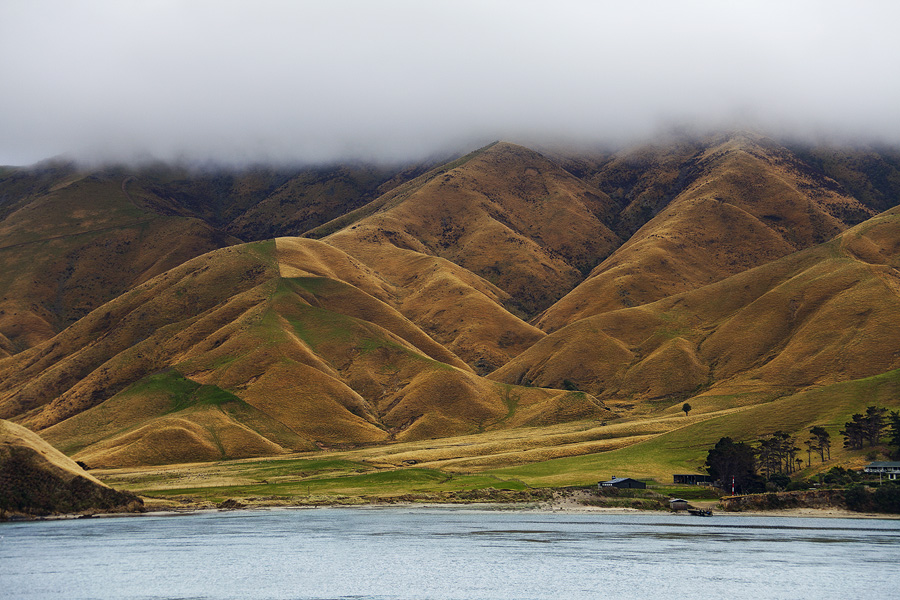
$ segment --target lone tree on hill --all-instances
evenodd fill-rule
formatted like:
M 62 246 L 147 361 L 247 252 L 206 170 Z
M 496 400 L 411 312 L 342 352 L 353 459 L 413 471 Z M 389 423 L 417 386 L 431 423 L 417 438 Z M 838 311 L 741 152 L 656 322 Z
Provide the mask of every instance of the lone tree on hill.
M 691 406 L 689 403 L 684 403 L 682 407 L 682 410 L 685 414 L 685 416 L 688 416 L 689 411 L 693 408 Z

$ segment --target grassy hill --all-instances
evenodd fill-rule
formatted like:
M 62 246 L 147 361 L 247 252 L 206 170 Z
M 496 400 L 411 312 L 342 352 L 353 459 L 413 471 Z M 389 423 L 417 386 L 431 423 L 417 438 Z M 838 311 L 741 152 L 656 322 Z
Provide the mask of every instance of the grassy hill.
M 13 197 L 3 203 L 0 224 L 0 333 L 6 341 L 3 345 L 7 353 L 15 353 L 49 339 L 102 304 L 159 274 L 205 252 L 235 243 L 236 239 L 217 231 L 199 219 L 181 216 L 166 216 L 151 210 L 154 196 L 128 178 L 87 175 L 71 168 L 59 170 L 49 181 L 37 174 L 15 172 L 0 181 L 0 193 Z
M 114 490 L 86 472 L 77 464 L 29 430 L 7 421 L 0 420 L 0 521 L 15 515 L 43 515 L 84 511 L 110 511 L 140 510 L 143 502 L 133 494 Z
M 533 489 L 566 486 L 591 486 L 614 475 L 636 477 L 664 492 L 683 494 L 685 490 L 672 487 L 674 473 L 702 473 L 707 452 L 722 436 L 749 443 L 778 431 L 794 432 L 802 444 L 812 426 L 823 426 L 835 440 L 848 417 L 872 405 L 900 408 L 900 371 L 896 370 L 873 377 L 814 388 L 761 403 L 735 405 L 721 397 L 718 406 L 707 405 L 708 412 L 685 414 L 668 413 L 605 422 L 594 420 L 572 422 L 550 426 L 491 431 L 482 434 L 385 445 L 342 451 L 315 452 L 283 457 L 163 467 L 104 470 L 97 472 L 103 479 L 123 489 L 149 495 L 159 501 L 190 498 L 196 501 L 219 502 L 232 497 L 253 505 L 264 495 L 267 503 L 312 504 L 337 501 L 351 503 L 376 499 L 415 499 L 436 501 L 540 499 Z M 874 449 L 848 450 L 835 443 L 826 461 L 800 453 L 804 464 L 798 476 L 812 479 L 837 465 L 861 469 Z M 532 490 L 523 497 L 513 492 Z
M 437 167 L 264 168 L 198 173 L 161 164 L 133 171 L 116 166 L 89 175 L 64 165 L 2 174 L 0 195 L 0 416 L 29 427 L 66 453 L 119 478 L 131 489 L 191 490 L 167 464 L 236 461 L 214 495 L 261 490 L 265 461 L 348 461 L 299 476 L 284 474 L 282 491 L 317 488 L 324 493 L 390 489 L 459 491 L 499 483 L 510 488 L 589 482 L 621 472 L 662 481 L 673 471 L 696 470 L 719 436 L 751 441 L 779 430 L 802 435 L 815 424 L 836 433 L 851 414 L 873 403 L 894 408 L 900 334 L 900 217 L 893 194 L 890 155 L 831 154 L 807 149 L 799 154 L 760 135 L 732 134 L 589 156 L 547 156 L 501 141 Z M 276 234 L 274 238 L 242 244 L 222 231 L 253 237 Z M 834 460 L 855 463 L 861 456 L 837 449 Z M 305 237 L 276 237 L 280 232 L 306 229 Z
M 111 166 L 90 170 L 67 163 L 48 163 L 25 169 L 10 169 L 0 175 L 0 337 L 0 356 L 17 353 L 51 337 L 107 301 L 169 269 L 211 250 L 245 241 L 266 239 L 287 233 L 297 235 L 366 202 L 426 169 L 422 166 L 373 167 L 367 166 L 304 167 L 192 168 L 160 164 L 139 167 Z
M 678 179 L 677 194 L 670 199 L 663 193 L 652 194 L 653 187 L 637 195 L 620 213 L 620 221 L 631 222 L 634 211 L 654 215 L 578 286 L 534 321 L 543 331 L 552 332 L 579 319 L 617 309 L 642 305 L 714 282 L 791 253 L 826 241 L 850 225 L 876 214 L 825 176 L 800 167 L 785 149 L 761 137 L 739 135 L 702 146 L 686 161 L 679 161 L 678 177 L 664 160 L 660 166 L 651 163 L 647 170 L 652 175 Z
M 844 232 L 831 241 L 700 288 L 637 307 L 612 311 L 581 319 L 549 335 L 491 375 L 504 382 L 556 386 L 565 378 L 622 410 L 654 411 L 664 403 L 674 406 L 680 399 L 692 397 L 691 404 L 701 409 L 706 396 L 779 394 L 808 387 L 870 376 L 900 367 L 894 348 L 900 337 L 898 318 L 900 215 L 896 208 Z
M 195 258 L 92 312 L 53 340 L 0 363 L 0 412 L 42 432 L 46 438 L 94 466 L 198 461 L 272 454 L 325 447 L 436 437 L 537 423 L 548 423 L 610 414 L 589 394 L 512 386 L 484 379 L 376 295 L 386 295 L 383 282 L 349 256 L 321 242 L 293 238 L 230 247 Z
M 486 279 L 510 295 L 509 303 L 523 315 L 531 315 L 549 305 L 572 287 L 589 271 L 622 242 L 601 220 L 611 209 L 611 201 L 599 190 L 587 185 L 542 156 L 528 149 L 508 143 L 496 143 L 452 167 L 435 172 L 412 188 L 383 199 L 375 212 L 329 236 L 327 241 L 364 260 L 370 255 L 372 246 L 394 247 L 446 259 Z

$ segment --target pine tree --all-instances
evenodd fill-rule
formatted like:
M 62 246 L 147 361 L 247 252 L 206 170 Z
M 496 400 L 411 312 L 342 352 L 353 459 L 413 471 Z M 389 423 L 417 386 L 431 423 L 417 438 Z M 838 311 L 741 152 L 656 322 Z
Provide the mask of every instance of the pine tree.
M 830 439 L 830 435 L 822 426 L 815 426 L 810 429 L 810 432 L 816 441 L 816 449 L 819 450 L 821 463 L 825 461 L 826 451 L 829 461 L 830 459 L 830 448 L 831 444 Z

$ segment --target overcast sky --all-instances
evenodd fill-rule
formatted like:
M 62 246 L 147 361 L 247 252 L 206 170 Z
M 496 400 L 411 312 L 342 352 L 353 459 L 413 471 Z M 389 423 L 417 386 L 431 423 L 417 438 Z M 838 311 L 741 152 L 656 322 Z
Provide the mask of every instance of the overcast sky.
M 306 2 L 254 1 L 0 0 L 0 164 L 29 164 L 61 153 L 88 159 L 177 158 L 236 161 L 413 158 L 444 150 L 468 149 L 497 138 L 518 141 L 561 139 L 602 143 L 649 136 L 673 126 L 714 127 L 746 123 L 772 131 L 900 140 L 900 2 L 758 1 L 552 1 L 322 0 Z

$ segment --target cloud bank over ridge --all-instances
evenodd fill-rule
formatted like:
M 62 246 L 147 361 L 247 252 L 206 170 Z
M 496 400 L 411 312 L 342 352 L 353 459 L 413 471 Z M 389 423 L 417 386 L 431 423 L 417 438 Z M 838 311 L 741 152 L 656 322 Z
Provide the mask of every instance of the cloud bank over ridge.
M 900 143 L 900 38 L 895 31 L 900 5 L 887 2 L 641 2 L 434 1 L 234 2 L 150 2 L 11 0 L 0 5 L 0 50 L 5 58 L 0 109 L 0 164 L 26 164 L 61 153 L 88 159 L 180 158 L 230 161 L 321 161 L 345 158 L 396 160 L 467 147 L 499 138 L 518 140 L 564 139 L 601 143 L 646 136 L 672 124 L 702 127 L 753 125 L 781 133 L 846 136 Z

